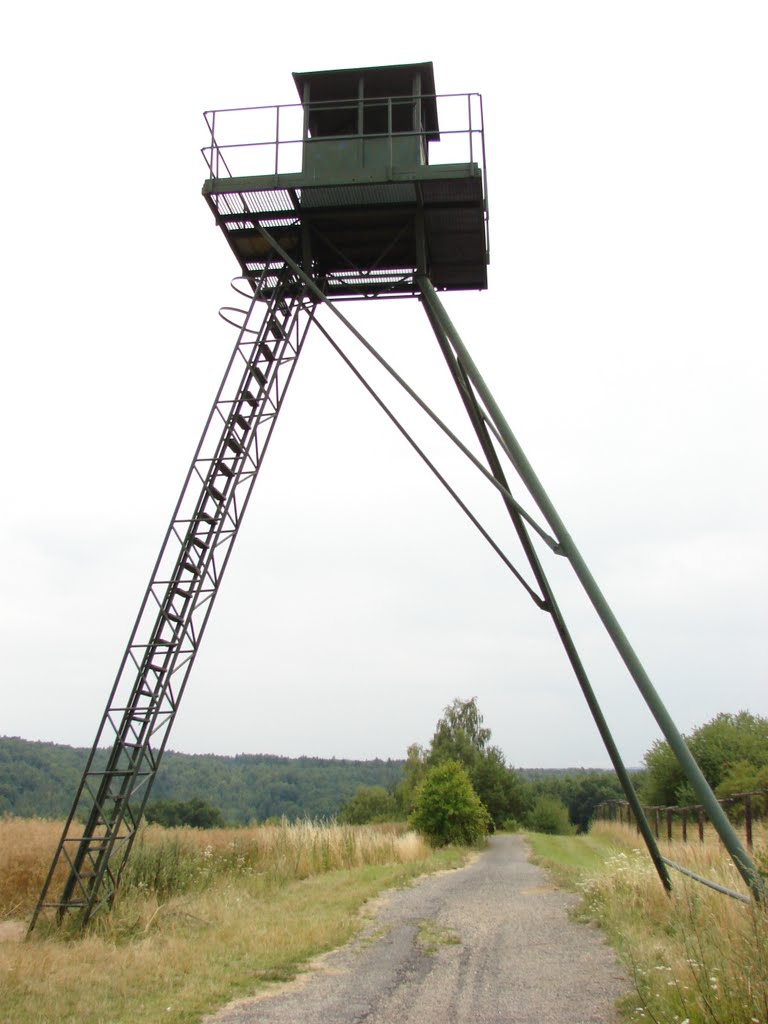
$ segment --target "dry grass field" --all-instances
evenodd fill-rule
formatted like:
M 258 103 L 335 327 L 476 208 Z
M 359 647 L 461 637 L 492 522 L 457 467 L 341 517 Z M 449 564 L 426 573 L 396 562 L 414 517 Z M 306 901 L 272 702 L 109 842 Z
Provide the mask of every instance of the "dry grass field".
M 312 956 L 345 942 L 357 927 L 360 908 L 385 887 L 402 884 L 427 871 L 459 865 L 463 856 L 460 850 L 433 852 L 419 837 L 400 826 L 341 826 L 306 823 L 214 830 L 145 828 L 136 844 L 114 912 L 96 919 L 85 937 L 39 927 L 26 942 L 19 939 L 31 914 L 61 830 L 61 822 L 5 819 L 0 821 L 0 1024 L 157 1024 L 190 1024 L 231 999 L 273 982 L 293 977 Z

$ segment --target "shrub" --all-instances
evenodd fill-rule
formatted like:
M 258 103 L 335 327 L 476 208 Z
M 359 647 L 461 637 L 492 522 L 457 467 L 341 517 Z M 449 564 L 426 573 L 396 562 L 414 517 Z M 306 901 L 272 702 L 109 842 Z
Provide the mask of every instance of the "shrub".
M 522 827 L 519 821 L 512 817 L 510 817 L 503 820 L 500 827 L 502 832 L 511 833 L 517 833 Z
M 533 831 L 555 835 L 573 835 L 577 828 L 570 823 L 567 806 L 558 798 L 544 793 L 537 798 L 533 807 L 526 816 L 526 826 Z
M 341 806 L 337 819 L 344 824 L 357 825 L 375 822 L 394 821 L 398 816 L 398 810 L 394 797 L 381 786 L 360 786 L 352 797 Z
M 491 823 L 490 815 L 473 789 L 465 768 L 456 761 L 446 761 L 429 769 L 417 790 L 414 810 L 409 820 L 409 825 L 428 838 L 433 845 L 439 846 L 451 843 L 475 845 L 483 841 Z
M 694 730 L 686 739 L 690 750 L 711 787 L 717 789 L 732 769 L 738 765 L 742 774 L 747 761 L 756 772 L 768 765 L 768 718 L 741 711 L 736 714 L 720 713 L 715 718 Z M 645 803 L 656 805 L 693 804 L 697 801 L 677 759 L 665 741 L 657 740 L 645 756 L 647 771 L 642 796 Z
M 159 800 L 146 806 L 145 815 L 148 824 L 158 824 L 168 828 L 174 828 L 187 826 L 196 828 L 209 829 L 226 827 L 221 812 L 206 801 L 197 797 L 187 801 L 171 800 Z

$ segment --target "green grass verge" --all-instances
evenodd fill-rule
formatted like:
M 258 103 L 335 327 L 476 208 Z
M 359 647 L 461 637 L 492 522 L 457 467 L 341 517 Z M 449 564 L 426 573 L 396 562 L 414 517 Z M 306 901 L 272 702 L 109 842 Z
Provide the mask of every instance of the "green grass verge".
M 601 824 L 591 835 L 571 837 L 526 834 L 535 861 L 550 871 L 557 881 L 580 892 L 583 898 L 577 916 L 600 923 L 625 965 L 637 991 L 619 1005 L 624 1020 L 636 1024 L 760 1024 L 768 1023 L 768 912 L 764 904 L 738 902 L 673 872 L 673 893 L 666 894 L 649 858 L 631 829 Z M 744 890 L 735 868 L 720 846 L 676 843 L 662 849 L 673 860 L 729 888 Z M 765 855 L 758 849 L 758 862 Z
M 589 834 L 570 836 L 560 836 L 529 832 L 525 834 L 525 839 L 532 852 L 531 860 L 549 871 L 558 883 L 569 889 L 575 889 L 584 878 L 602 868 L 608 859 L 628 846 L 618 844 L 614 838 Z

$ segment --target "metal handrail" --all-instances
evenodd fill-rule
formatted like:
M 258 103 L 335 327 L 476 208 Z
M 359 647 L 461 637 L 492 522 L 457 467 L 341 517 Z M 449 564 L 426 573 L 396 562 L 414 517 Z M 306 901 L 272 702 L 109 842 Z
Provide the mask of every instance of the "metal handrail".
M 481 100 L 481 94 L 476 92 L 456 92 L 458 93 L 426 94 L 420 94 L 417 98 L 412 94 L 394 94 L 382 97 L 363 97 L 361 102 L 373 104 L 380 103 L 388 99 L 397 100 L 408 100 L 445 99 L 467 97 L 476 97 Z M 229 108 L 219 108 L 204 112 L 203 115 L 210 128 L 209 115 L 215 118 L 217 114 L 248 112 L 273 109 L 276 105 L 272 104 L 263 105 L 245 106 Z M 310 101 L 308 106 L 328 109 L 341 107 L 343 103 L 353 109 L 359 106 L 360 99 L 356 97 L 347 100 L 337 101 L 326 100 Z M 290 104 L 278 104 L 283 109 L 292 108 L 297 109 L 306 107 L 301 101 Z
M 440 131 L 441 136 L 466 135 L 468 139 L 470 163 L 475 161 L 475 136 L 479 136 L 483 177 L 485 186 L 485 149 L 482 100 L 480 93 L 447 93 L 443 94 L 429 94 L 418 97 L 409 94 L 336 101 L 311 101 L 306 105 L 301 103 L 225 108 L 203 112 L 210 136 L 210 144 L 201 150 L 212 177 L 233 176 L 223 152 L 250 147 L 275 146 L 275 174 L 279 173 L 279 148 L 312 142 L 311 135 L 280 139 L 280 128 L 282 111 L 299 110 L 359 110 L 361 103 L 363 108 L 388 107 L 388 131 L 363 133 L 365 140 L 380 138 L 391 140 L 395 135 L 399 138 L 416 137 L 423 138 L 428 142 L 433 131 L 427 128 L 393 132 L 392 127 L 392 106 L 432 99 L 436 101 L 467 98 L 467 127 Z M 242 142 L 222 143 L 216 139 L 216 121 L 221 115 L 253 113 L 263 111 L 275 111 L 273 137 Z M 472 103 L 473 97 L 478 102 L 480 111 L 480 127 L 472 127 Z M 359 132 L 331 136 L 336 141 L 355 140 L 362 137 Z M 223 167 L 227 174 L 220 174 Z

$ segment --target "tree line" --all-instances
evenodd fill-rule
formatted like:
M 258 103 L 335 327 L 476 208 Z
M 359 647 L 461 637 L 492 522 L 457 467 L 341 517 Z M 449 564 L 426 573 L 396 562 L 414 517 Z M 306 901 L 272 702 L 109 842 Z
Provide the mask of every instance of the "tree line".
M 166 752 L 146 816 L 165 825 L 240 825 L 277 818 L 339 818 L 350 823 L 409 819 L 416 811 L 417 797 L 431 771 L 447 763 L 459 765 L 486 816 L 484 828 L 513 828 L 521 826 L 547 832 L 586 831 L 595 806 L 624 796 L 614 772 L 577 769 L 513 769 L 493 742 L 474 698 L 456 699 L 443 710 L 429 745 L 411 744 L 404 760 L 354 760 L 243 754 L 233 757 Z M 63 818 L 69 810 L 89 753 L 88 749 L 0 736 L 0 813 L 24 817 Z M 744 711 L 720 714 L 685 737 L 717 797 L 768 789 L 768 719 Z M 645 755 L 644 768 L 633 774 L 642 804 L 654 806 L 682 806 L 697 803 L 669 745 L 659 739 Z M 455 799 L 466 802 L 468 797 L 454 769 L 442 769 L 440 786 L 458 786 Z M 96 760 L 105 763 L 107 752 L 99 751 Z
M 622 790 L 614 772 L 596 771 L 565 772 L 550 770 L 531 772 L 517 771 L 507 764 L 503 751 L 491 742 L 491 734 L 474 698 L 456 699 L 443 710 L 428 748 L 414 743 L 408 749 L 404 767 L 404 778 L 393 788 L 362 786 L 341 808 L 340 819 L 353 824 L 389 820 L 406 820 L 435 840 L 445 842 L 461 812 L 468 822 L 465 838 L 469 841 L 480 831 L 526 827 L 539 831 L 564 834 L 586 829 L 594 808 L 605 800 L 621 798 Z M 467 783 L 478 802 L 474 803 L 467 791 Z
M 725 799 L 735 794 L 768 789 L 768 719 L 744 710 L 734 714 L 723 712 L 695 729 L 685 739 L 702 772 L 718 798 Z M 646 769 L 641 794 L 644 803 L 651 806 L 681 806 L 696 805 L 698 801 L 675 756 L 666 741 L 658 740 L 645 755 Z
M 388 791 L 382 787 L 361 787 L 341 809 L 340 818 L 351 823 L 405 819 L 436 842 L 456 841 L 457 835 L 463 834 L 463 841 L 472 842 L 491 829 L 525 827 L 536 831 L 560 834 L 586 830 L 597 806 L 608 800 L 623 799 L 625 795 L 614 772 L 517 772 L 507 765 L 501 749 L 491 743 L 491 731 L 485 727 L 475 697 L 468 700 L 457 699 L 444 709 L 428 748 L 415 744 L 408 748 L 403 781 Z M 686 740 L 709 784 L 721 800 L 739 792 L 768 791 L 768 719 L 743 711 L 736 714 L 722 713 L 692 732 Z M 647 805 L 678 806 L 696 804 L 696 799 L 680 765 L 666 741 L 657 740 L 646 754 L 643 769 L 632 774 L 641 802 Z M 464 820 L 464 832 L 456 822 Z
M 361 785 L 392 788 L 402 779 L 403 760 L 358 760 L 240 754 L 236 756 L 190 755 L 168 751 L 164 757 L 153 789 L 149 818 L 168 804 L 188 804 L 201 799 L 219 814 L 215 821 L 237 826 L 272 818 L 315 819 L 332 818 Z M 0 813 L 23 817 L 62 818 L 68 814 L 88 756 L 88 749 L 0 736 Z M 97 752 L 97 763 L 106 764 L 107 751 Z M 201 811 L 198 805 L 186 808 L 191 816 Z
M 590 807 L 620 794 L 612 773 L 556 770 L 514 771 L 507 767 L 502 752 L 490 742 L 490 731 L 484 727 L 476 701 L 454 701 L 436 729 L 437 739 L 426 748 L 413 743 L 404 759 L 370 760 L 290 758 L 273 755 L 191 755 L 166 751 L 147 809 L 147 819 L 169 826 L 184 824 L 200 827 L 244 824 L 278 818 L 296 819 L 327 819 L 340 815 L 349 822 L 389 819 L 406 820 L 413 809 L 414 795 L 429 766 L 456 757 L 469 767 L 473 786 L 479 790 L 496 827 L 525 819 L 540 796 L 548 793 L 564 803 L 577 826 L 585 827 Z M 0 736 L 0 813 L 23 817 L 63 818 L 68 813 L 89 753 L 86 748 Z M 107 752 L 99 750 L 96 763 L 106 763 Z

